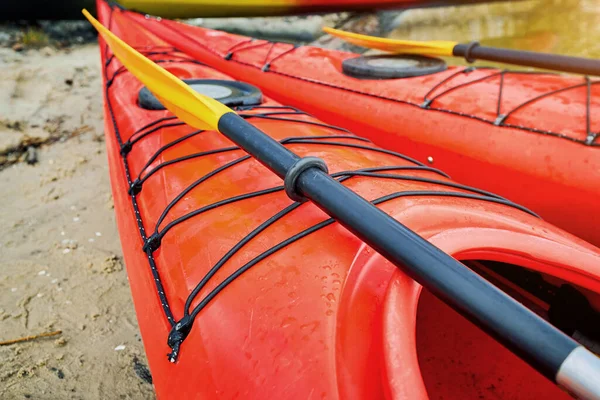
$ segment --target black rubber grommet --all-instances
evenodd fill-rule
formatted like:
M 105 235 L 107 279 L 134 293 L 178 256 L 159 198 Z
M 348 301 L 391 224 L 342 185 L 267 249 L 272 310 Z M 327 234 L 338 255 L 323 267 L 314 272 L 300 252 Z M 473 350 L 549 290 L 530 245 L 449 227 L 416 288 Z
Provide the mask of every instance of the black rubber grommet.
M 139 179 L 135 179 L 132 183 L 128 191 L 128 192 L 130 196 L 135 196 L 141 192 L 142 188 L 142 184 L 140 180 Z
M 155 233 L 148 238 L 144 244 L 142 248 L 145 253 L 150 254 L 157 250 L 160 247 L 161 243 L 161 238 Z
M 472 63 L 476 61 L 476 59 L 471 57 L 471 53 L 473 49 L 479 46 L 480 46 L 479 42 L 475 41 L 469 43 L 465 51 L 464 57 L 465 59 L 468 63 Z
M 194 320 L 190 315 L 186 315 L 174 326 L 173 326 L 168 336 L 167 343 L 171 349 L 171 353 L 167 355 L 170 362 L 174 363 L 177 361 L 180 349 L 183 342 L 189 334 L 193 326 Z
M 263 101 L 263 96 L 261 91 L 256 87 L 244 82 L 229 80 L 203 79 L 187 79 L 183 81 L 199 93 L 209 96 L 230 107 L 241 106 L 260 105 Z M 138 103 L 140 107 L 149 110 L 165 110 L 165 108 L 155 96 L 145 87 L 138 92 Z
M 127 156 L 132 149 L 132 145 L 133 146 L 131 142 L 127 141 L 128 142 L 123 143 L 120 149 L 120 153 L 123 157 Z
M 393 79 L 414 77 L 427 75 L 437 73 L 446 70 L 447 67 L 445 62 L 438 58 L 428 57 L 417 55 L 377 55 L 373 56 L 363 56 L 344 60 L 342 64 L 342 69 L 345 74 L 356 78 L 369 79 Z
M 307 199 L 297 191 L 296 185 L 298 177 L 305 171 L 310 168 L 317 168 L 328 174 L 328 168 L 324 160 L 316 157 L 312 157 L 308 156 L 300 159 L 288 170 L 284 179 L 284 185 L 285 191 L 289 198 L 299 203 L 305 202 Z

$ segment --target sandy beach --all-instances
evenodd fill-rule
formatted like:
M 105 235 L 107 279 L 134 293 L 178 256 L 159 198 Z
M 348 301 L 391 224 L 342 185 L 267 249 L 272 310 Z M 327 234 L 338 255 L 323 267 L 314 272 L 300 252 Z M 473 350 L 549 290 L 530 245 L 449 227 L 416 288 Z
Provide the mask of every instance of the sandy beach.
M 0 399 L 104 399 L 108 398 L 153 399 L 154 395 L 133 307 L 114 217 L 103 134 L 101 83 L 98 47 L 94 43 L 63 49 L 49 47 L 19 51 L 8 48 L 0 48 L 0 203 L 0 255 L 0 341 L 12 340 L 36 334 L 62 332 L 53 336 L 0 347 Z

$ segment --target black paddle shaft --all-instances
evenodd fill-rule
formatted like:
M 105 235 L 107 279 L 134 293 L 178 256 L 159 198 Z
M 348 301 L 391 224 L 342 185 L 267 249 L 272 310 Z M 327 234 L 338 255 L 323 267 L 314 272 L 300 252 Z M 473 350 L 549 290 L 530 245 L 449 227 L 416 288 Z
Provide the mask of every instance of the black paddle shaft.
M 453 49 L 453 55 L 464 57 L 468 62 L 472 62 L 478 59 L 512 64 L 565 72 L 589 75 L 596 75 L 600 76 L 600 60 L 536 52 L 506 49 L 496 48 L 481 46 L 476 42 L 466 44 L 458 44 Z
M 551 380 L 555 381 L 557 372 L 565 359 L 578 345 L 577 343 L 465 266 L 412 231 L 331 177 L 320 168 L 311 167 L 298 174 L 294 188 L 358 237 L 454 309 L 488 333 Z M 298 162 L 302 159 L 234 113 L 227 113 L 219 119 L 218 130 L 284 180 L 291 169 L 297 171 Z

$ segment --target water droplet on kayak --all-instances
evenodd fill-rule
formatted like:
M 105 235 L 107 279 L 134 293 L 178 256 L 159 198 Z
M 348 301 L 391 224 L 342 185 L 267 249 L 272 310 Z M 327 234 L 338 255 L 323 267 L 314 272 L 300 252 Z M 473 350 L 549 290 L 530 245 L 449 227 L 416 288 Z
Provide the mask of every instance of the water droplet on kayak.
M 324 282 L 327 281 L 327 276 L 324 276 L 320 279 Z
M 432 156 L 428 156 L 427 159 L 428 162 L 432 164 L 433 164 L 434 160 Z
M 300 327 L 301 330 L 307 332 L 312 333 L 316 331 L 320 324 L 320 322 L 319 321 L 315 321 L 310 323 L 304 324 L 303 323 Z
M 326 296 L 329 301 L 334 302 L 336 301 L 335 295 L 332 293 L 328 293 L 327 296 Z
M 331 276 L 335 278 L 339 278 L 341 276 L 337 273 L 332 273 Z
M 334 284 L 332 285 L 341 284 L 341 281 L 337 279 L 332 282 Z
M 322 269 L 327 270 L 331 270 L 331 267 L 326 265 L 322 267 L 324 268 Z
M 290 326 L 297 321 L 296 320 L 296 319 L 292 317 L 288 317 L 283 320 L 281 324 L 281 328 L 285 328 Z
M 294 291 L 291 292 L 287 295 L 291 298 L 297 297 L 296 296 L 296 292 L 292 292 Z
M 327 310 L 325 314 L 328 316 L 330 316 L 334 314 L 334 311 L 332 310 Z

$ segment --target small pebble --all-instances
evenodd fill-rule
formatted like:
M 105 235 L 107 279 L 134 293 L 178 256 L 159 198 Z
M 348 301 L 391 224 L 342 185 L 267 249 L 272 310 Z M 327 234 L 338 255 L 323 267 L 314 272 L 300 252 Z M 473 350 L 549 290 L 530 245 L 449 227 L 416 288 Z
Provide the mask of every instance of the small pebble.
M 27 164 L 32 165 L 36 164 L 38 161 L 38 157 L 37 150 L 32 146 L 28 146 L 26 152 L 26 160 Z
M 119 345 L 115 347 L 114 350 L 117 351 L 121 351 L 125 349 L 127 347 L 124 345 Z
M 39 298 L 43 297 L 43 293 L 38 293 L 37 296 Z
M 67 234 L 63 231 L 61 231 L 61 236 L 65 236 Z
M 64 303 L 68 305 L 72 304 L 73 303 L 69 300 L 68 300 Z
M 13 292 L 13 293 L 17 291 L 17 288 L 11 288 L 11 292 Z
M 58 291 L 63 291 L 63 288 L 62 287 L 58 287 L 57 290 Z
M 90 242 L 90 243 L 95 241 L 95 239 L 94 238 L 90 238 L 89 237 L 88 242 Z
M 98 237 L 102 236 L 101 232 L 95 232 L 95 235 Z
M 42 54 L 48 57 L 53 55 L 55 52 L 55 50 L 48 46 L 45 47 L 41 49 L 41 51 Z
M 70 208 L 70 210 L 76 210 L 76 207 L 73 205 L 71 205 Z
M 81 219 L 78 217 L 74 217 L 73 220 L 73 222 L 77 222 Z
M 58 279 L 56 278 L 52 280 L 52 281 L 50 282 L 54 284 L 58 282 Z
M 64 249 L 63 250 L 63 254 L 66 254 L 70 252 L 71 250 L 68 248 Z
M 46 275 L 46 271 L 44 270 L 41 271 L 37 273 L 39 274 L 37 275 L 41 276 Z

